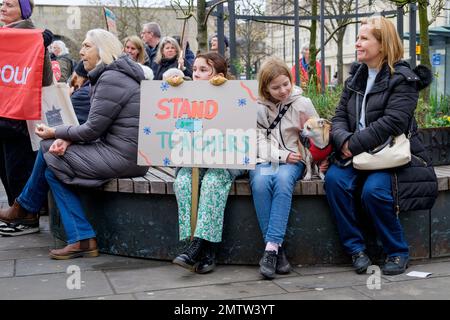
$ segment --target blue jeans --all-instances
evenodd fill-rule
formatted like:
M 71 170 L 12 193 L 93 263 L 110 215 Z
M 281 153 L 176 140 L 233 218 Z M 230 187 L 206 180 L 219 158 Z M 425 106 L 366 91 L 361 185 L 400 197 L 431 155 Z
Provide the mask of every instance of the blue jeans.
M 272 170 L 270 163 L 257 164 L 256 169 L 249 172 L 250 176 L 250 181 L 256 213 L 265 243 L 270 242 L 276 243 L 282 245 L 286 231 L 290 211 L 293 192 L 297 180 L 301 177 L 305 167 L 303 163 L 300 162 L 296 164 L 280 164 L 277 171 Z
M 409 256 L 408 245 L 404 238 L 403 230 L 398 217 L 395 212 L 393 195 L 391 185 L 391 177 L 390 173 L 381 171 L 367 172 L 363 172 L 356 170 L 351 166 L 343 168 L 333 165 L 327 171 L 325 179 L 325 186 L 327 198 L 332 212 L 335 216 L 341 241 L 347 253 L 351 255 L 355 254 L 366 249 L 366 247 L 362 233 L 358 225 L 358 217 L 356 201 L 355 197 L 357 193 L 359 184 L 363 182 L 361 193 L 361 201 L 363 210 L 368 214 L 375 227 L 377 235 L 383 246 L 385 253 L 389 256 Z
M 67 237 L 67 242 L 70 244 L 86 239 L 95 237 L 95 233 L 86 218 L 78 196 L 73 191 L 60 181 L 57 178 L 52 171 L 48 169 L 41 150 L 39 150 L 33 169 L 31 176 L 17 200 L 22 207 L 28 211 L 38 213 L 45 200 L 47 199 L 47 192 L 51 189 L 62 220 Z

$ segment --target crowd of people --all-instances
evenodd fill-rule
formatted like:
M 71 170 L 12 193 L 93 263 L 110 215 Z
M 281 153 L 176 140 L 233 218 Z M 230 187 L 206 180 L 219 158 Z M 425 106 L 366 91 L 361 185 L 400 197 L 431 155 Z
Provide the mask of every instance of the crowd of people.
M 88 30 L 79 52 L 80 60 L 71 58 L 62 40 L 52 41 L 53 34 L 45 29 L 42 39 L 45 49 L 43 86 L 52 85 L 55 72 L 59 74 L 58 81 L 70 83 L 72 103 L 80 125 L 51 128 L 41 124 L 34 133 L 43 139 L 38 153 L 32 151 L 25 121 L 0 118 L 0 177 L 7 193 L 10 208 L 0 211 L 0 235 L 17 236 L 39 231 L 39 213 L 47 198 L 48 190 L 52 191 L 67 237 L 67 246 L 49 251 L 52 259 L 69 259 L 77 257 L 96 257 L 98 253 L 95 231 L 87 219 L 82 205 L 73 186 L 96 187 L 113 178 L 144 176 L 149 167 L 137 166 L 137 154 L 141 80 L 164 80 L 177 69 L 176 75 L 195 81 L 208 81 L 215 77 L 230 79 L 228 57 L 218 54 L 217 36 L 212 36 L 210 52 L 193 54 L 188 45 L 175 37 L 163 36 L 159 24 L 152 22 L 144 25 L 140 36 L 130 36 L 121 41 L 110 32 L 100 29 Z M 335 152 L 321 168 L 325 175 L 326 196 L 337 224 L 343 247 L 352 258 L 353 267 L 357 273 L 365 272 L 372 262 L 366 252 L 365 239 L 359 224 L 362 214 L 370 217 L 386 255 L 383 273 L 389 275 L 404 273 L 409 261 L 409 250 L 399 218 L 400 211 L 430 208 L 437 195 L 436 176 L 429 174 L 431 166 L 418 136 L 414 114 L 419 91 L 431 83 L 431 71 L 424 67 L 413 69 L 403 60 L 403 47 L 393 24 L 385 18 L 377 17 L 363 20 L 356 43 L 357 60 L 347 80 L 332 123 L 331 138 Z M 265 247 L 260 259 L 260 273 L 270 280 L 277 274 L 288 274 L 291 269 L 284 243 L 295 183 L 305 174 L 305 160 L 300 152 L 299 137 L 307 119 L 319 116 L 313 104 L 295 84 L 293 73 L 283 60 L 273 57 L 264 62 L 258 74 L 257 157 L 256 169 L 249 171 L 205 168 L 200 170 L 200 190 L 197 227 L 191 235 L 190 216 L 192 197 L 192 168 L 177 168 L 174 188 L 178 206 L 180 240 L 188 239 L 188 245 L 172 262 L 200 274 L 214 271 L 216 253 L 220 247 L 225 209 L 230 188 L 236 177 L 248 174 L 256 213 Z M 353 168 L 348 159 L 381 145 L 390 137 L 406 132 L 410 138 L 413 158 L 408 165 L 388 170 L 361 171 Z M 33 0 L 3 0 L 0 16 L 4 28 L 34 28 L 31 18 L 34 6 Z M 304 46 L 301 67 L 302 86 L 307 82 L 309 55 Z

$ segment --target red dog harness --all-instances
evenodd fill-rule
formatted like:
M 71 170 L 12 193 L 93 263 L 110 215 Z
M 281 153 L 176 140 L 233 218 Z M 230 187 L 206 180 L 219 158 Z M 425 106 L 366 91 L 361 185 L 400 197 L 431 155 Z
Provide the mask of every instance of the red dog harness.
M 317 163 L 321 162 L 327 158 L 331 153 L 332 152 L 332 148 L 331 144 L 328 144 L 325 148 L 321 149 L 316 146 L 315 146 L 314 142 L 310 139 L 309 141 L 310 143 L 310 147 L 309 149 L 315 162 Z

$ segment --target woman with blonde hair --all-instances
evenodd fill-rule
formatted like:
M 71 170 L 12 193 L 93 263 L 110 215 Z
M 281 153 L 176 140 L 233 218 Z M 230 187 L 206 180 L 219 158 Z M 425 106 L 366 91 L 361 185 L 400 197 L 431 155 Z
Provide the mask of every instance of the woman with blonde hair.
M 123 43 L 124 47 L 124 52 L 128 54 L 132 60 L 133 60 L 141 64 L 145 64 L 145 53 L 144 42 L 137 36 L 129 36 L 124 39 Z
M 96 187 L 113 178 L 143 176 L 149 168 L 137 166 L 137 151 L 140 99 L 140 83 L 144 78 L 143 70 L 126 56 L 121 56 L 123 48 L 119 40 L 110 32 L 100 29 L 95 29 L 87 32 L 80 54 L 85 70 L 89 72 L 92 88 L 91 106 L 87 120 L 84 124 L 76 126 L 61 126 L 55 129 L 42 125 L 36 129 L 36 133 L 43 139 L 31 177 L 12 208 L 0 212 L 1 216 L 17 217 L 34 215 L 38 219 L 38 212 L 50 188 L 56 202 L 67 237 L 67 247 L 51 250 L 49 255 L 54 259 L 69 259 L 77 257 L 94 257 L 98 255 L 95 232 L 87 219 L 79 198 L 70 186 Z M 9 226 L 12 233 L 15 226 Z
M 311 117 L 319 117 L 310 99 L 302 96 L 300 88 L 294 86 L 291 73 L 285 62 L 277 58 L 271 58 L 264 62 L 258 75 L 259 92 L 257 122 L 257 164 L 255 170 L 250 171 L 250 181 L 255 209 L 265 245 L 265 250 L 260 261 L 260 272 L 265 278 L 272 279 L 276 274 L 285 274 L 290 272 L 291 267 L 285 255 L 284 240 L 291 207 L 292 194 L 297 180 L 302 177 L 305 167 L 299 148 L 299 135 L 305 121 Z
M 172 68 L 177 68 L 183 71 L 184 75 L 192 79 L 192 68 L 187 61 L 185 61 L 181 54 L 181 49 L 178 43 L 175 38 L 169 37 L 164 37 L 160 42 L 155 60 L 152 65 L 152 69 L 154 74 L 154 80 L 163 80 L 163 74 L 168 70 Z
M 147 66 L 148 61 L 148 57 L 145 50 L 145 45 L 143 41 L 137 36 L 130 36 L 125 38 L 123 42 L 124 46 L 124 51 L 131 59 L 139 64 L 143 69 L 146 80 L 153 80 L 154 77 L 153 72 L 149 66 Z
M 403 273 L 408 266 L 409 258 L 409 250 L 399 218 L 400 212 L 413 210 L 428 209 L 432 207 L 437 195 L 437 184 L 435 175 L 418 134 L 414 112 L 417 105 L 419 91 L 431 83 L 432 75 L 428 68 L 421 65 L 412 70 L 408 63 L 403 60 L 403 48 L 402 43 L 392 22 L 383 17 L 374 17 L 362 21 L 356 43 L 357 59 L 359 63 L 354 65 L 347 80 L 335 115 L 332 120 L 332 139 L 339 161 L 330 166 L 325 178 L 326 193 L 331 210 L 336 218 L 339 233 L 344 249 L 352 258 L 353 267 L 357 273 L 364 273 L 372 262 L 366 252 L 366 245 L 360 222 L 364 216 L 368 216 L 373 225 L 387 257 L 382 269 L 384 275 L 394 275 Z M 360 153 L 370 151 L 384 144 L 390 138 L 402 134 L 409 136 L 412 156 L 410 163 L 397 168 L 364 171 L 355 169 L 349 160 Z

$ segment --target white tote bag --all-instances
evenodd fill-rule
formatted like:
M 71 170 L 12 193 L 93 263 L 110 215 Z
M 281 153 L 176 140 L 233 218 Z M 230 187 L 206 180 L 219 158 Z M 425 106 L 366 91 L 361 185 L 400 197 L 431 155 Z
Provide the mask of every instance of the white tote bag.
M 53 84 L 47 87 L 42 87 L 42 101 L 41 120 L 27 120 L 27 125 L 33 150 L 36 151 L 39 149 L 41 139 L 34 133 L 37 124 L 41 124 L 42 123 L 53 128 L 64 125 L 77 125 L 79 124 L 72 105 L 70 97 L 70 90 L 68 84 L 64 83 L 58 83 L 54 80 Z

